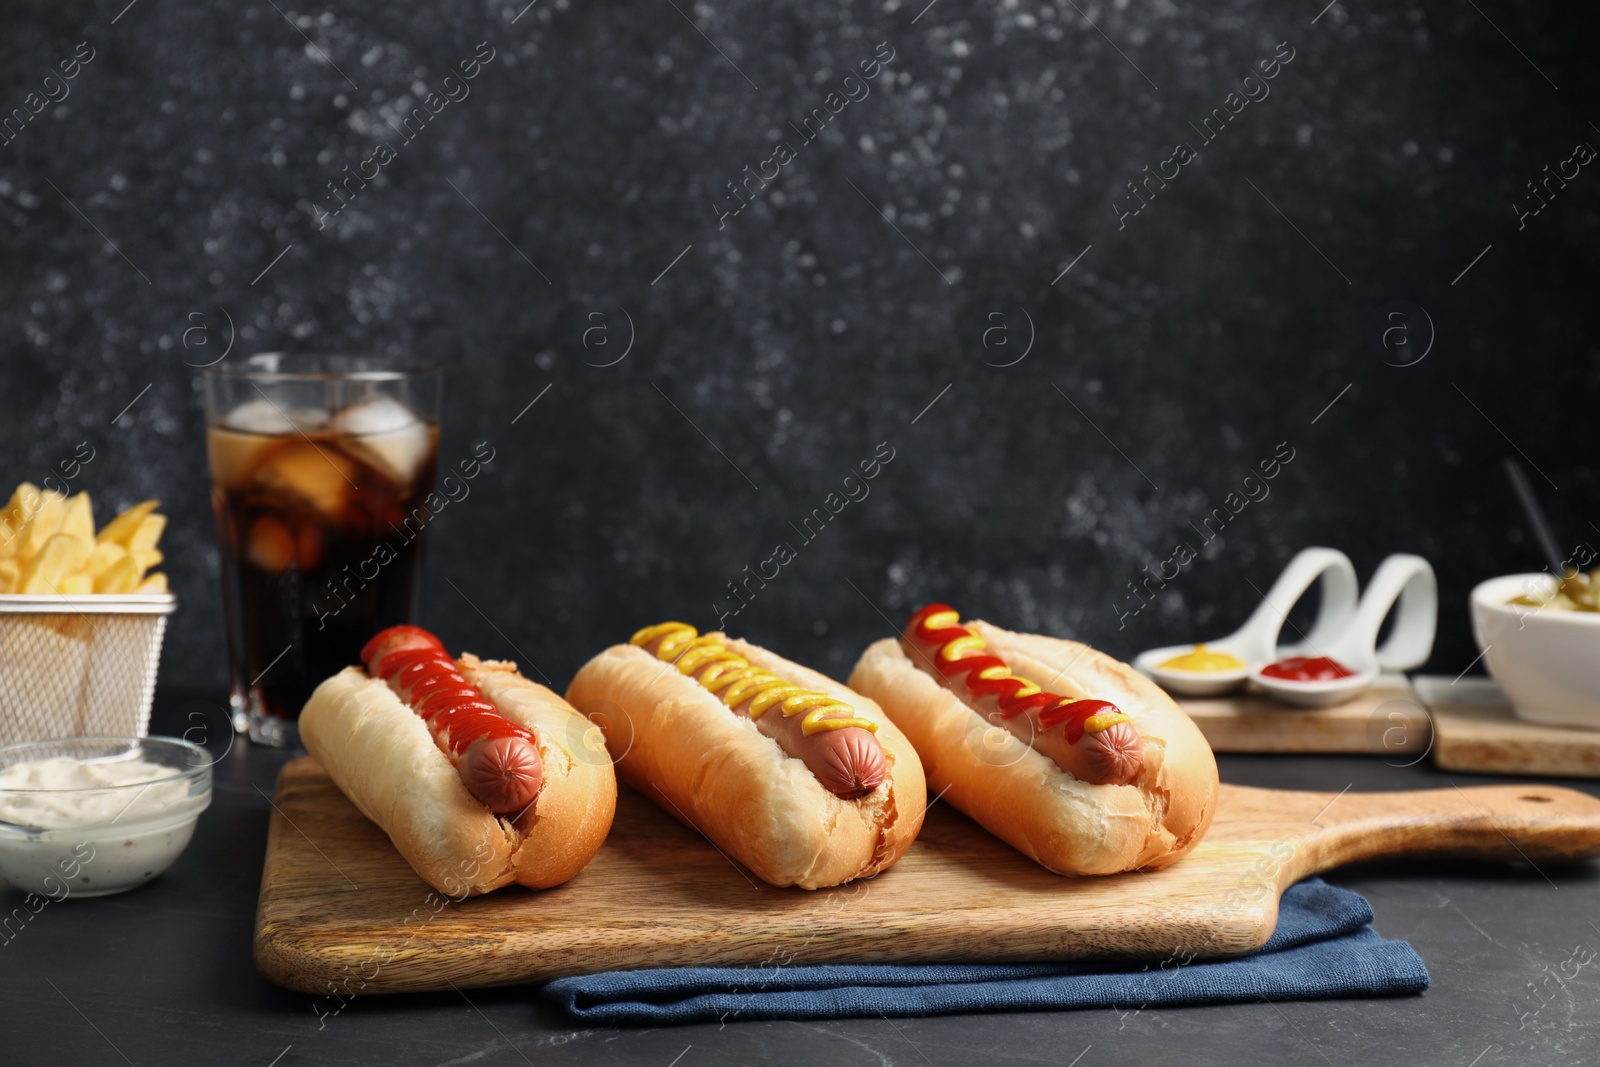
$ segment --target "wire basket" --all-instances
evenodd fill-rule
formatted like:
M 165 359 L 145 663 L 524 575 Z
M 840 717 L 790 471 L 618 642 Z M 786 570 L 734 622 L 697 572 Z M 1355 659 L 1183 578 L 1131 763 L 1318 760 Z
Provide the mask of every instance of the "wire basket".
M 0 744 L 83 736 L 146 736 L 167 618 L 176 608 L 175 596 L 146 594 L 77 596 L 47 595 L 0 595 Z

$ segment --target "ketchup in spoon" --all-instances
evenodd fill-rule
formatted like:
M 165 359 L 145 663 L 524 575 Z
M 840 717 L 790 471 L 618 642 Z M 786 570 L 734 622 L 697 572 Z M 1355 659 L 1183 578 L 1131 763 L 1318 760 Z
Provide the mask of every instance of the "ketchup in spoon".
M 1353 676 L 1356 672 L 1335 660 L 1325 656 L 1314 657 L 1294 656 L 1273 663 L 1261 669 L 1261 675 L 1292 682 L 1327 682 Z

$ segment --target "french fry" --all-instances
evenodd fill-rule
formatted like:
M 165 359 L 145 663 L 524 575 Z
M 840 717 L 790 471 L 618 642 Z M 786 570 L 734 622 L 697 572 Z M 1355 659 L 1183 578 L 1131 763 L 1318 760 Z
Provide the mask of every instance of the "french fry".
M 141 520 L 137 527 L 126 543 L 130 552 L 154 550 L 167 522 L 166 516 L 158 513 L 152 513 Z
M 38 506 L 41 496 L 40 489 L 25 481 L 17 487 L 0 516 L 4 523 L 4 529 L 0 531 L 0 558 L 11 558 L 17 555 L 21 532 Z
M 58 591 L 64 595 L 82 596 L 92 593 L 92 579 L 88 574 L 80 572 L 65 576 L 58 584 Z
M 19 533 L 16 555 L 21 559 L 28 560 L 43 550 L 45 543 L 59 531 L 65 507 L 65 496 L 51 491 L 44 491 L 38 506 Z
M 127 550 L 121 545 L 111 542 L 97 542 L 82 569 L 92 577 L 98 577 L 107 567 L 128 554 Z
M 0 560 L 0 594 L 9 594 L 15 592 L 18 584 L 21 569 L 15 559 Z
M 131 556 L 124 556 L 113 563 L 94 579 L 93 592 L 99 594 L 124 594 L 133 592 L 139 583 L 141 576 L 138 566 Z
M 161 563 L 165 557 L 159 549 L 150 549 L 135 549 L 127 553 L 134 561 L 142 574 L 149 572 L 151 568 Z
M 0 514 L 0 558 L 15 558 L 20 543 L 19 534 L 38 505 L 41 496 L 39 488 L 25 481 L 19 485 Z
M 71 535 L 58 534 L 50 537 L 41 550 L 24 564 L 20 573 L 18 591 L 24 594 L 52 594 L 58 592 L 61 580 L 79 567 L 88 555 L 87 547 Z
M 128 508 L 105 525 L 98 534 L 97 541 L 119 544 L 126 548 L 131 546 L 130 541 L 143 522 L 154 510 L 160 502 L 152 499 L 144 501 Z M 153 544 L 142 547 L 154 547 Z M 160 531 L 158 527 L 157 537 Z
M 168 594 L 169 590 L 166 575 L 160 571 L 146 576 L 134 591 L 141 594 Z
M 17 488 L 8 502 L 2 514 L 14 529 L 20 529 L 32 515 L 37 508 L 41 497 L 41 491 L 30 482 L 22 482 Z
M 95 541 L 95 534 L 91 501 L 88 493 L 80 492 L 67 500 L 64 508 L 59 532 L 73 535 L 92 547 Z
M 93 540 L 84 540 L 72 534 L 63 532 L 56 535 L 51 540 L 61 538 L 71 543 L 70 562 L 65 574 L 72 574 L 81 572 L 94 546 Z

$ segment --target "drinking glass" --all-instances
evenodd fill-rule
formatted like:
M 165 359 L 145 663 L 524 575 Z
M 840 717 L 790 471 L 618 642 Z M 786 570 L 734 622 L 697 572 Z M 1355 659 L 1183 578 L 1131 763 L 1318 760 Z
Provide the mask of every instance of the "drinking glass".
M 417 620 L 428 511 L 425 503 L 436 478 L 441 370 L 364 356 L 263 353 L 203 371 L 207 447 L 217 530 L 235 726 L 263 745 L 282 746 L 298 744 L 297 718 L 308 696 L 323 679 L 358 661 L 361 647 L 380 628 Z

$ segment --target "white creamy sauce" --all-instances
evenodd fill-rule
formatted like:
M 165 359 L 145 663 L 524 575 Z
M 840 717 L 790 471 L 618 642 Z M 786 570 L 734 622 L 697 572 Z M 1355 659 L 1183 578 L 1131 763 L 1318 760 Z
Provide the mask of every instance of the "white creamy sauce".
M 192 783 L 180 770 L 141 759 L 81 760 L 68 757 L 53 757 L 0 768 L 0 877 L 17 889 L 57 899 L 115 892 L 141 884 L 167 868 L 192 836 L 195 815 L 209 803 L 209 793 L 190 796 Z

